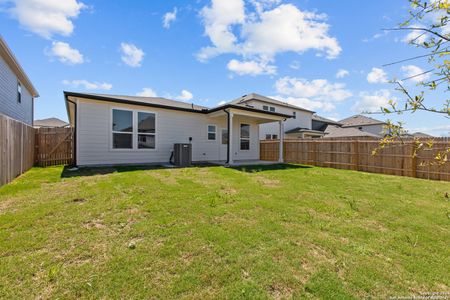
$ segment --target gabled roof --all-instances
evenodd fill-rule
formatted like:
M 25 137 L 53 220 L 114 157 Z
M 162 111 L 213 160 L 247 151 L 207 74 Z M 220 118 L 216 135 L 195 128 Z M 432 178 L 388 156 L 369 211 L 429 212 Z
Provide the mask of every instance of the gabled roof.
M 45 118 L 47 119 L 34 120 L 33 125 L 35 127 L 65 127 L 69 125 L 70 124 L 57 118 Z
M 302 108 L 282 101 L 271 98 L 254 93 L 250 93 L 250 94 L 245 95 L 230 102 L 228 103 L 235 104 L 244 104 L 249 101 L 253 100 L 257 100 L 263 102 L 282 106 L 292 108 L 309 112 L 314 113 L 313 111 Z
M 34 98 L 39 97 L 39 95 L 37 91 L 21 66 L 11 50 L 6 43 L 0 34 L 0 55 L 5 61 L 17 77 L 22 85 L 23 84 Z
M 64 91 L 64 95 L 66 100 L 66 106 L 68 113 L 70 122 L 72 122 L 74 116 L 70 112 L 68 103 L 71 102 L 68 97 L 81 98 L 89 100 L 94 100 L 118 103 L 133 105 L 146 106 L 174 110 L 185 111 L 189 112 L 207 114 L 231 108 L 254 112 L 269 115 L 286 118 L 291 118 L 293 116 L 277 112 L 270 112 L 248 106 L 244 104 L 227 103 L 223 105 L 212 108 L 208 108 L 204 106 L 194 105 L 195 104 L 157 97 L 144 97 L 136 96 L 114 95 L 70 92 Z
M 168 99 L 160 97 L 146 97 L 138 96 L 116 95 L 107 94 L 87 93 L 83 93 L 83 95 L 88 96 L 108 98 L 111 98 L 120 100 L 138 102 L 154 104 L 159 105 L 163 105 L 173 107 L 189 109 L 201 111 L 209 108 L 208 107 L 197 105 L 192 104 L 194 103 L 190 103 L 174 100 Z
M 312 117 L 313 122 L 314 121 L 317 121 L 329 124 L 337 125 L 341 126 L 342 124 L 342 123 L 335 121 L 333 121 L 333 120 L 322 117 L 316 114 L 315 113 Z
M 382 125 L 387 123 L 373 118 L 362 115 L 355 115 L 339 121 L 339 123 L 342 123 L 344 128 L 345 127 L 361 126 L 366 125 Z
M 326 129 L 325 130 L 325 137 L 328 138 L 352 137 L 371 137 L 380 138 L 381 136 L 367 132 L 362 131 L 356 128 L 350 127 L 342 127 L 334 125 L 328 125 Z

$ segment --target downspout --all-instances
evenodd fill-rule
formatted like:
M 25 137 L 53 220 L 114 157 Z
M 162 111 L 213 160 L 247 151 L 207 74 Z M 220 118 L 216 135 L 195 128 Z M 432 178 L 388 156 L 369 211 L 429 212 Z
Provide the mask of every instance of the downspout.
M 230 115 L 229 111 L 225 110 L 224 111 L 227 115 L 227 157 L 226 164 L 229 164 L 230 156 L 230 123 Z
M 74 141 L 73 149 L 74 155 L 74 164 L 76 167 L 77 163 L 77 128 L 78 130 L 77 121 L 77 106 L 76 102 L 74 102 L 66 98 L 66 101 L 72 103 L 74 106 L 74 125 L 75 129 L 73 141 Z

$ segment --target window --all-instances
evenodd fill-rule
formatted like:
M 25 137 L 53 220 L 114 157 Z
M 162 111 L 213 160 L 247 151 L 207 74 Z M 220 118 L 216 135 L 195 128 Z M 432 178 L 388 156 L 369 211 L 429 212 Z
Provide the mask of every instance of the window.
M 263 105 L 263 110 L 273 112 L 275 112 L 275 107 L 271 106 Z
M 207 137 L 209 141 L 215 141 L 216 139 L 216 125 L 208 125 L 207 128 Z
M 279 139 L 278 138 L 278 136 L 279 135 L 276 134 L 272 135 L 272 139 L 275 140 Z
M 144 112 L 138 112 L 129 110 L 113 109 L 112 112 L 112 149 L 155 149 L 156 145 L 156 117 L 154 113 Z
M 241 124 L 240 127 L 240 150 L 250 150 L 250 125 L 246 124 Z
M 293 115 L 293 119 L 296 119 L 296 112 L 294 110 Z
M 265 139 L 268 140 L 270 140 L 272 136 L 271 134 L 266 134 L 266 135 Z
M 153 113 L 142 112 L 138 112 L 138 149 L 155 149 L 155 114 Z
M 17 85 L 17 102 L 20 103 L 21 103 L 22 95 L 22 90 L 20 82 L 18 82 Z
M 133 135 L 133 112 L 124 110 L 113 109 L 113 119 L 112 123 L 113 141 L 113 149 L 133 149 L 133 140 L 132 142 Z
M 269 108 L 270 112 L 275 112 L 275 107 L 272 106 Z
M 263 105 L 263 110 L 268 111 L 269 111 L 269 107 L 267 105 Z
M 226 129 L 222 129 L 221 134 L 222 135 L 221 142 L 222 145 L 227 145 L 228 143 L 228 130 Z

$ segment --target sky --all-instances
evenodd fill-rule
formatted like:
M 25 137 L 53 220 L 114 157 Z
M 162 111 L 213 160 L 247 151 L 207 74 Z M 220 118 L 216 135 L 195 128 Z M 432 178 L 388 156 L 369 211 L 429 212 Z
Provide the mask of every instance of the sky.
M 96 0 L 0 0 L 0 33 L 13 51 L 40 94 L 35 103 L 35 120 L 54 116 L 67 121 L 63 91 L 69 91 L 124 95 L 159 96 L 211 107 L 253 92 L 278 99 L 315 111 L 322 116 L 338 120 L 362 112 L 377 111 L 391 99 L 401 103 L 405 99 L 388 80 L 408 78 L 430 68 L 426 60 L 415 60 L 382 68 L 384 64 L 419 55 L 425 51 L 408 44 L 414 33 L 382 31 L 396 26 L 406 18 L 409 6 L 407 0 L 386 0 L 372 1 L 350 0 L 337 1 L 321 0 L 200 0 L 196 1 Z M 377 119 L 402 121 L 411 132 L 420 131 L 439 136 L 450 134 L 450 120 L 437 114 L 418 112 L 399 115 L 372 115 Z M 442 93 L 426 99 L 437 108 L 447 96 Z M 416 81 L 427 77 L 404 81 L 410 91 L 418 91 Z

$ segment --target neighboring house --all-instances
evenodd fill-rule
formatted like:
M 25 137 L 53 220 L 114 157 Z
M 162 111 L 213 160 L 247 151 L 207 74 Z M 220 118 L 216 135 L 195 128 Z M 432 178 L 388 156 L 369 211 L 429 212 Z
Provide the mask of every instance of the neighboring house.
M 271 111 L 241 103 L 229 103 L 213 108 L 209 108 L 183 102 L 154 97 L 121 96 L 64 92 L 70 126 L 75 127 L 75 156 L 76 164 L 81 166 L 94 165 L 169 163 L 175 143 L 190 143 L 192 147 L 192 161 L 197 162 L 224 162 L 231 164 L 239 160 L 259 160 L 259 132 L 261 124 L 278 122 L 278 134 L 283 135 L 283 121 L 292 117 L 292 111 Z M 283 160 L 283 151 L 280 151 L 279 161 Z M 282 141 L 278 146 L 282 149 Z
M 385 132 L 384 126 L 388 123 L 361 115 L 355 115 L 339 121 L 342 125 L 343 128 L 353 128 L 358 129 L 364 132 L 370 133 L 374 135 L 381 136 L 385 136 Z
M 47 119 L 34 120 L 34 125 L 32 125 L 36 128 L 43 128 L 64 127 L 68 127 L 69 125 L 69 123 L 63 121 L 57 118 L 45 118 Z
M 34 102 L 34 98 L 39 97 L 38 93 L 3 38 L 0 35 L 0 113 L 27 124 L 33 126 Z
M 424 133 L 420 132 L 416 132 L 412 133 L 406 133 L 401 137 L 410 138 L 433 138 L 434 136 Z
M 360 129 L 352 127 L 343 127 L 336 125 L 328 125 L 325 130 L 325 138 L 336 138 L 357 137 L 363 137 L 380 138 L 381 136 L 360 130 Z
M 238 104 L 270 112 L 277 112 L 292 116 L 292 118 L 286 119 L 283 123 L 285 138 L 290 138 L 299 137 L 303 138 L 310 137 L 322 136 L 324 133 L 312 130 L 312 117 L 314 112 L 291 104 L 253 93 L 251 94 L 245 95 L 229 103 L 234 104 Z M 260 125 L 259 134 L 259 139 L 263 140 L 278 139 L 280 138 L 278 123 L 267 123 Z

